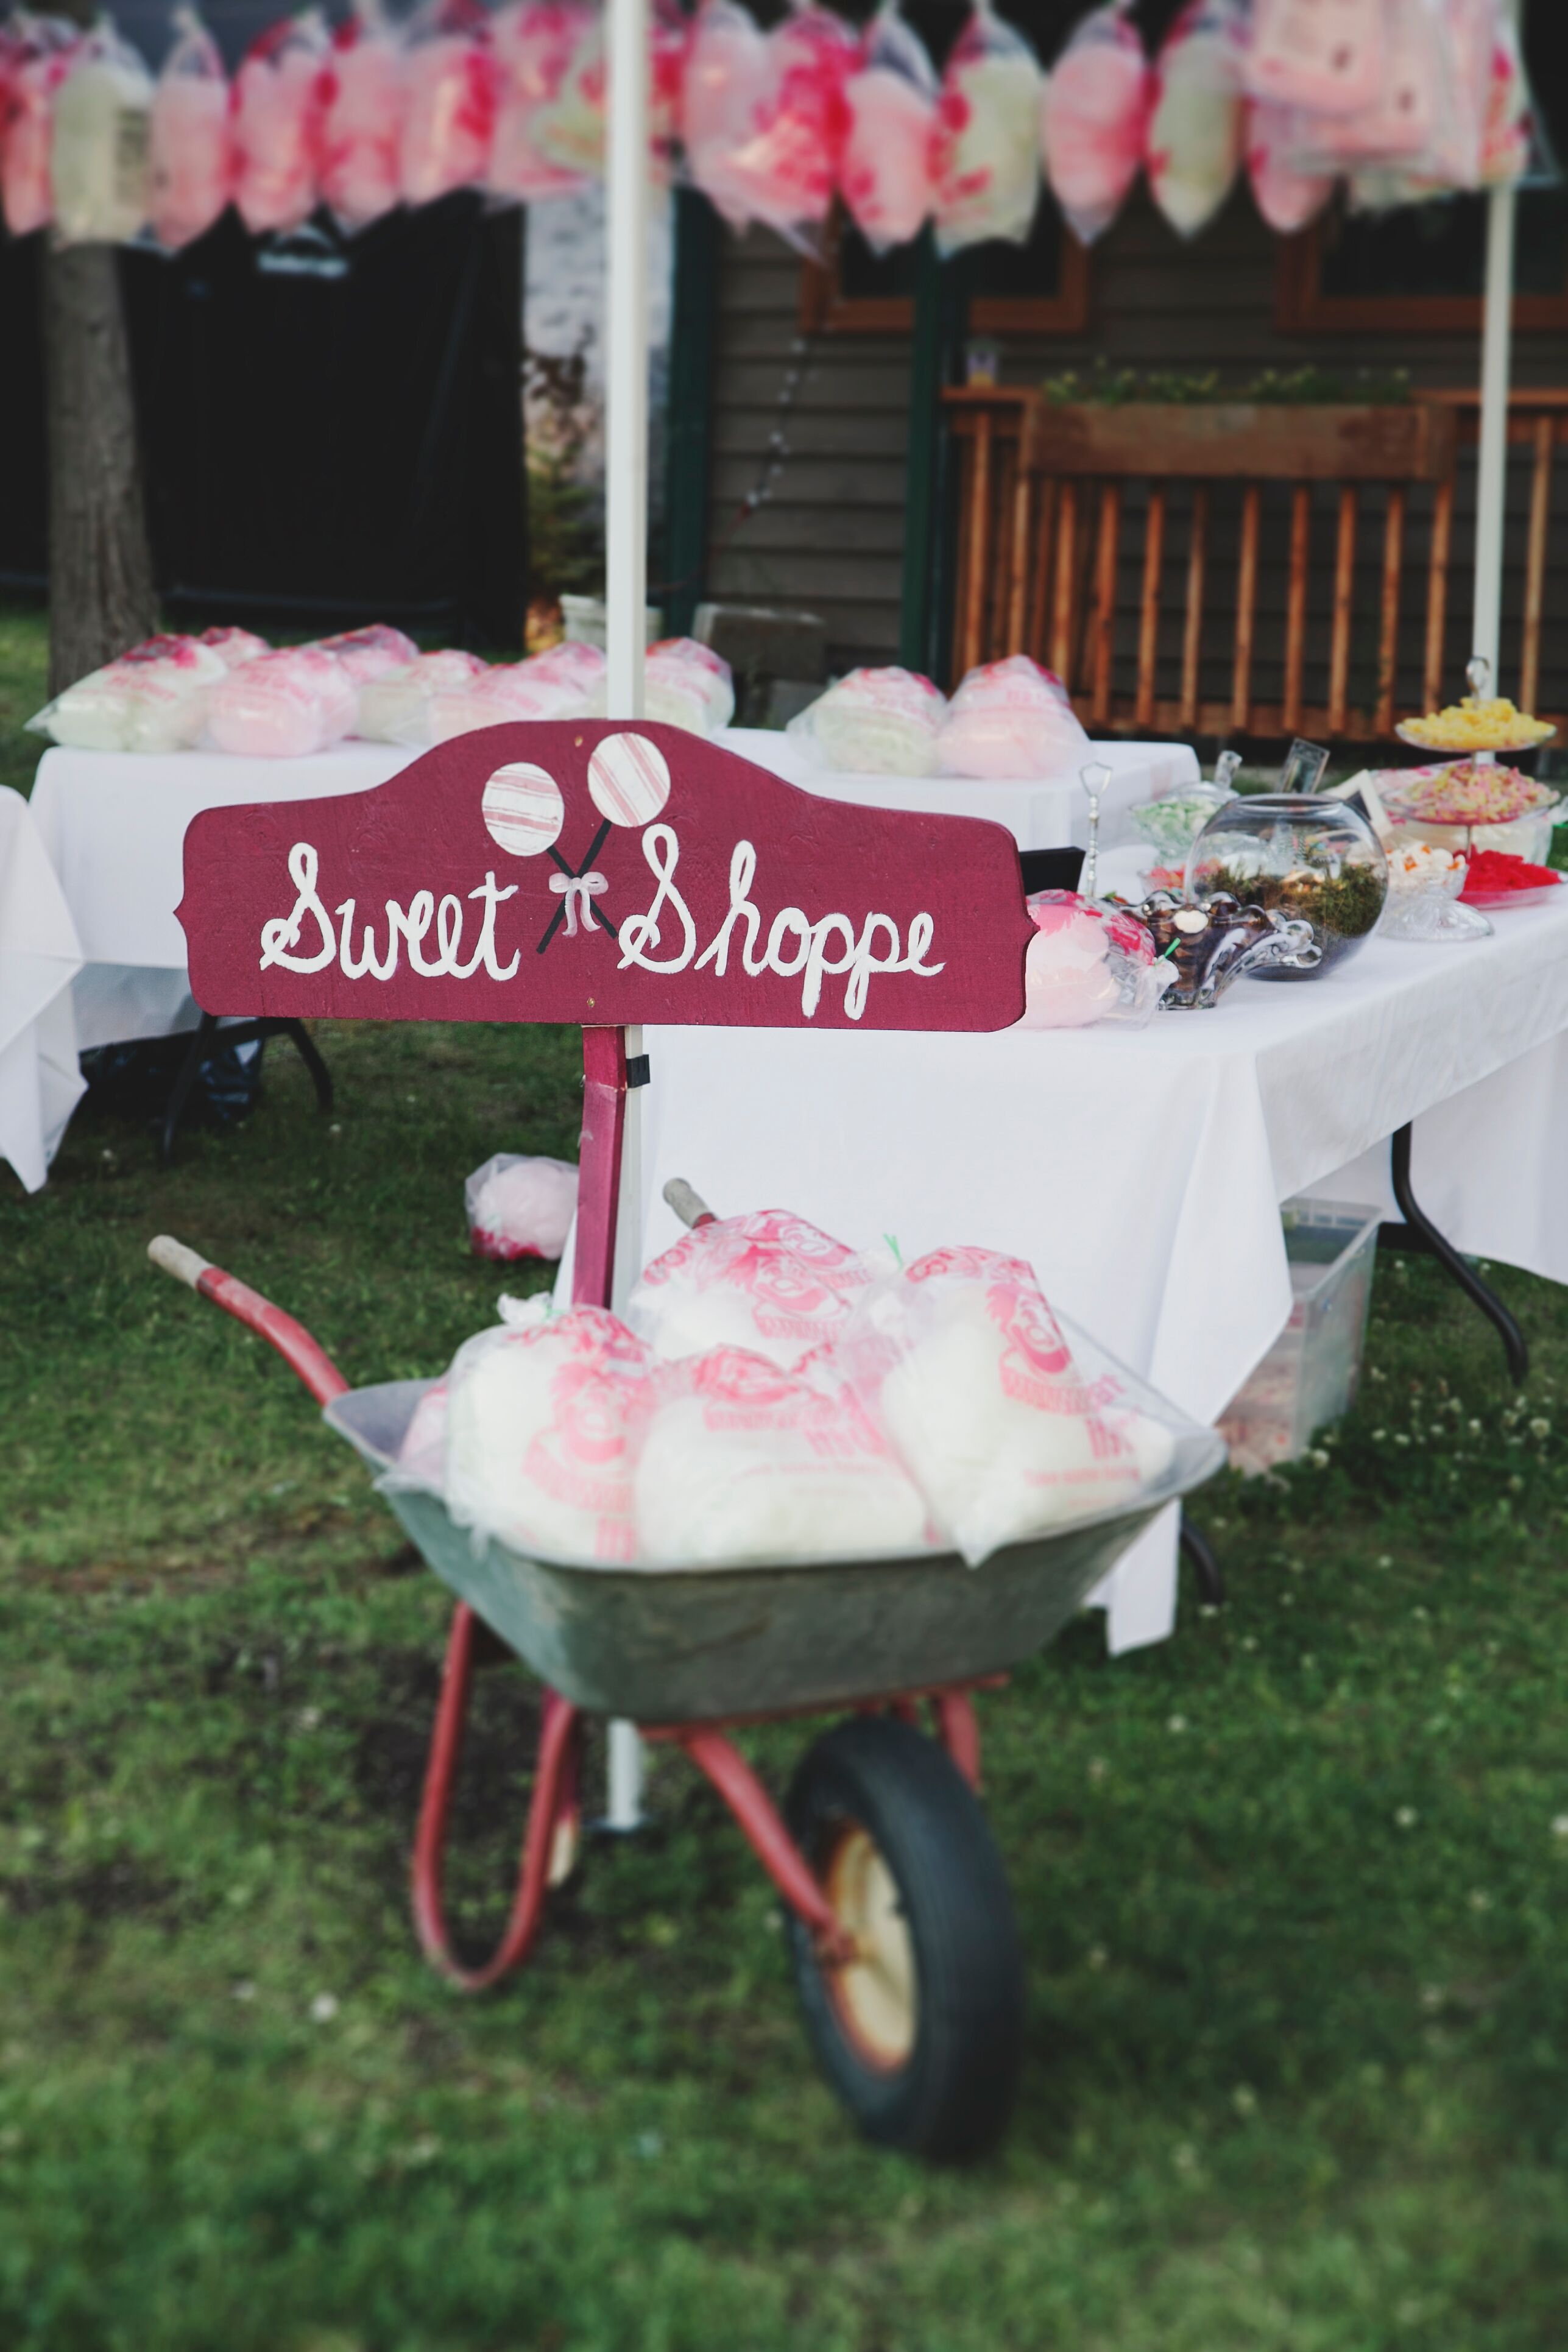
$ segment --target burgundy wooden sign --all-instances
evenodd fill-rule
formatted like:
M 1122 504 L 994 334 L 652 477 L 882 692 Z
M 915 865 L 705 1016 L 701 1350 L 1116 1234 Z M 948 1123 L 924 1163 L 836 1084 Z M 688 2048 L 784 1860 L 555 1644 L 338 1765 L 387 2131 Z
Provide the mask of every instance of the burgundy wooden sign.
M 666 724 L 601 722 L 507 723 L 436 747 L 378 788 L 341 797 L 208 809 L 186 829 L 182 920 L 196 1002 L 214 1014 L 977 1031 L 1009 1026 L 1024 1011 L 1023 960 L 1031 932 L 1012 835 L 990 821 L 855 806 L 805 793 L 735 754 Z

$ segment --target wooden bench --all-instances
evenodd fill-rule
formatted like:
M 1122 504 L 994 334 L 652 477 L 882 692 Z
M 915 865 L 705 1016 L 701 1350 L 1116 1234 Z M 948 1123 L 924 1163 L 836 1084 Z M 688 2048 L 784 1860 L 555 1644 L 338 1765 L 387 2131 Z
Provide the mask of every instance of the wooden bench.
M 1439 397 L 1394 405 L 1054 404 L 1035 390 L 971 386 L 945 394 L 947 425 L 957 452 L 957 530 L 951 667 L 954 680 L 976 662 L 1023 650 L 1062 676 L 1085 722 L 1098 730 L 1375 740 L 1392 736 L 1396 721 L 1460 692 L 1464 654 L 1449 624 L 1459 445 L 1472 421 L 1458 399 Z M 1533 450 L 1518 699 L 1532 708 L 1539 689 L 1554 448 L 1568 422 L 1562 394 L 1511 425 Z

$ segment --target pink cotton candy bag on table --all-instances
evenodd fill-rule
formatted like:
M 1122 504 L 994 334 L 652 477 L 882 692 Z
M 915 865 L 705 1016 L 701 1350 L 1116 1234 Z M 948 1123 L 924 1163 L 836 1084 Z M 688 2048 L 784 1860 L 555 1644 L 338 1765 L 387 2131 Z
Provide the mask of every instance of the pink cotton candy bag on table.
M 1152 194 L 1164 218 L 1183 236 L 1195 236 L 1216 215 L 1230 194 L 1241 168 L 1246 144 L 1246 107 L 1240 73 L 1246 21 L 1237 0 L 1188 0 L 1163 45 L 1153 68 L 1152 100 L 1146 131 L 1145 166 Z
M 931 160 L 941 84 L 924 46 L 904 19 L 895 0 L 886 0 L 868 28 L 858 60 L 844 84 L 845 130 L 839 172 L 841 194 L 856 226 L 873 250 L 879 253 L 913 240 L 930 216 L 934 198 Z
M 432 708 L 437 695 L 461 690 L 484 674 L 487 666 L 479 656 L 449 649 L 418 656 L 396 669 L 359 688 L 354 731 L 363 739 L 424 746 L 431 741 Z
M 355 15 L 335 29 L 327 79 L 321 138 L 320 185 L 321 198 L 345 230 L 358 230 L 388 215 L 401 202 L 400 150 L 406 94 L 406 62 L 402 31 L 386 19 L 377 0 L 356 0 Z
M 235 201 L 246 226 L 254 233 L 297 230 L 309 217 L 318 201 L 321 138 L 331 42 L 319 10 L 276 24 L 251 45 L 235 78 L 232 121 L 234 144 Z
M 160 244 L 168 251 L 177 250 L 205 233 L 222 215 L 233 192 L 234 164 L 230 121 L 231 93 L 218 47 L 194 8 L 179 7 L 173 13 L 176 37 L 158 76 L 152 104 L 150 142 L 150 223 Z
M 731 666 L 709 646 L 689 637 L 662 640 L 647 649 L 645 677 L 645 714 L 648 719 L 679 726 L 702 736 L 711 736 L 730 724 L 734 713 L 735 698 Z
M 268 642 L 258 635 L 237 626 L 216 626 L 201 633 L 195 642 L 216 654 L 227 669 L 234 669 L 270 649 Z
M 53 98 L 83 37 L 80 28 L 61 19 L 21 15 L 13 21 L 0 88 L 0 195 L 6 228 L 18 238 L 49 224 L 52 213 L 49 163 Z
M 698 1227 L 645 1267 L 627 1301 L 627 1320 L 660 1359 L 674 1360 L 720 1347 L 749 1349 L 784 1370 L 792 1370 L 846 1328 L 852 1300 L 870 1276 L 858 1254 L 791 1212 L 768 1210 Z
M 1078 23 L 1053 70 L 1041 106 L 1041 137 L 1046 173 L 1054 196 L 1080 243 L 1089 245 L 1110 226 L 1131 192 L 1142 161 L 1154 83 L 1140 35 L 1128 18 L 1125 0 L 1111 0 Z
M 1016 1026 L 1026 1029 L 1076 1028 L 1109 1021 L 1142 1026 L 1151 1018 L 1170 982 L 1171 967 L 1156 963 L 1155 941 L 1145 926 L 1131 916 L 1070 891 L 1048 890 L 1034 894 L 1026 903 L 1037 929 L 1026 957 L 1026 1011 Z
M 282 648 L 258 656 L 227 675 L 214 689 L 207 714 L 206 739 L 214 749 L 237 756 L 297 757 L 317 752 L 348 734 L 355 716 L 356 688 L 346 667 L 330 653 L 315 646 Z
M 786 732 L 818 764 L 834 772 L 927 776 L 938 772 L 938 738 L 948 707 L 941 690 L 925 676 L 890 666 L 854 670 L 834 683 L 816 701 L 788 722 Z
M 1043 80 L 1037 58 L 1024 37 L 995 16 L 986 0 L 978 0 L 948 59 L 942 79 L 932 144 L 933 209 L 938 247 L 945 255 L 989 239 L 1024 243 L 1030 234 L 1039 195 L 1038 124 Z
M 497 71 L 488 17 L 476 0 L 427 0 L 410 23 L 406 37 L 406 93 L 399 153 L 401 195 L 410 206 L 427 203 L 457 189 L 486 183 L 496 118 Z
M 314 641 L 317 649 L 336 658 L 356 687 L 362 687 L 402 668 L 417 657 L 418 648 L 405 634 L 390 625 L 375 624 Z
M 426 740 L 434 743 L 510 720 L 540 721 L 584 717 L 584 695 L 566 680 L 540 673 L 531 660 L 520 663 L 490 668 L 468 681 L 437 689 L 428 700 Z
M 935 746 L 940 772 L 978 778 L 1005 779 L 1036 778 L 1076 771 L 1089 753 L 1089 741 L 1060 679 L 1025 656 L 1017 655 L 969 671 L 953 696 Z

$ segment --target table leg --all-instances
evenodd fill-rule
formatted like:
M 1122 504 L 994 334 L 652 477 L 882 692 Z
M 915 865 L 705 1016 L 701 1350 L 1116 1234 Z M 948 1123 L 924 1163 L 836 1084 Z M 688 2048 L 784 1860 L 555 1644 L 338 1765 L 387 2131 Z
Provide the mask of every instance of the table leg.
M 1201 1600 L 1207 1606 L 1217 1607 L 1225 1602 L 1226 1596 L 1224 1576 L 1216 1557 L 1207 1540 L 1184 1510 L 1180 1524 L 1180 1547 L 1193 1566 Z
M 1520 1326 L 1500 1297 L 1452 1245 L 1422 1210 L 1414 1194 L 1411 1178 L 1412 1128 L 1408 1123 L 1394 1132 L 1391 1147 L 1391 1171 L 1394 1193 L 1406 1222 L 1402 1225 L 1384 1223 L 1380 1229 L 1379 1246 L 1410 1249 L 1435 1256 L 1500 1333 L 1512 1380 L 1521 1387 L 1528 1377 L 1530 1360 L 1528 1345 Z
M 202 1066 L 217 1044 L 238 1045 L 263 1042 L 273 1036 L 287 1037 L 300 1055 L 312 1081 L 320 1113 L 326 1115 L 333 1107 L 333 1087 L 330 1072 L 302 1021 L 292 1017 L 267 1016 L 221 1028 L 217 1018 L 204 1012 L 172 1089 L 163 1122 L 159 1155 L 161 1164 L 167 1166 L 172 1159 L 175 1133 Z

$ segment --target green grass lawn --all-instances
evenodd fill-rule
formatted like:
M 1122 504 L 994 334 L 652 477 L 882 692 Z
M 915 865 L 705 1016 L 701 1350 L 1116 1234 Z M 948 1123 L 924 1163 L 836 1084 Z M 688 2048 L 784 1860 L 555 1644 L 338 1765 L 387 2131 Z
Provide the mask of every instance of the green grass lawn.
M 771 1895 L 717 1801 L 679 1759 L 655 1759 L 647 1834 L 591 1848 L 525 1972 L 481 2001 L 450 1996 L 418 1959 L 405 1912 L 406 1858 L 448 1604 L 290 1375 L 259 1341 L 146 1267 L 147 1236 L 171 1230 L 302 1314 L 356 1382 L 437 1369 L 515 1280 L 466 1252 L 460 1180 L 495 1149 L 570 1152 L 579 1106 L 574 1038 L 544 1031 L 322 1027 L 340 1104 L 323 1122 L 294 1058 L 270 1048 L 263 1101 L 241 1129 L 188 1135 L 166 1174 L 139 1129 L 83 1112 L 39 1197 L 0 1171 L 0 1407 L 6 1433 L 0 1548 L 0 2345 L 7 2352 L 1545 2352 L 1560 2344 L 1568 2246 L 1568 1640 L 1559 1601 L 1568 1456 L 1560 1431 L 1568 1333 L 1562 1293 L 1507 1272 L 1499 1278 L 1538 1350 L 1527 1402 L 1512 1395 L 1490 1330 L 1420 1261 L 1381 1265 L 1363 1402 L 1315 1463 L 1203 1499 L 1234 1595 L 1218 1613 L 1186 1604 L 1173 1642 L 1111 1664 L 1091 1618 L 982 1706 L 990 1813 L 1010 1869 L 1030 1965 L 1029 2052 L 1016 2128 L 999 2158 L 972 2172 L 930 2173 L 861 2146 L 809 2067 Z M 521 1669 L 483 1675 L 456 1824 L 455 1911 L 476 1940 L 497 1924 L 526 1801 L 536 1694 Z M 776 1787 L 809 1727 L 747 1739 Z

